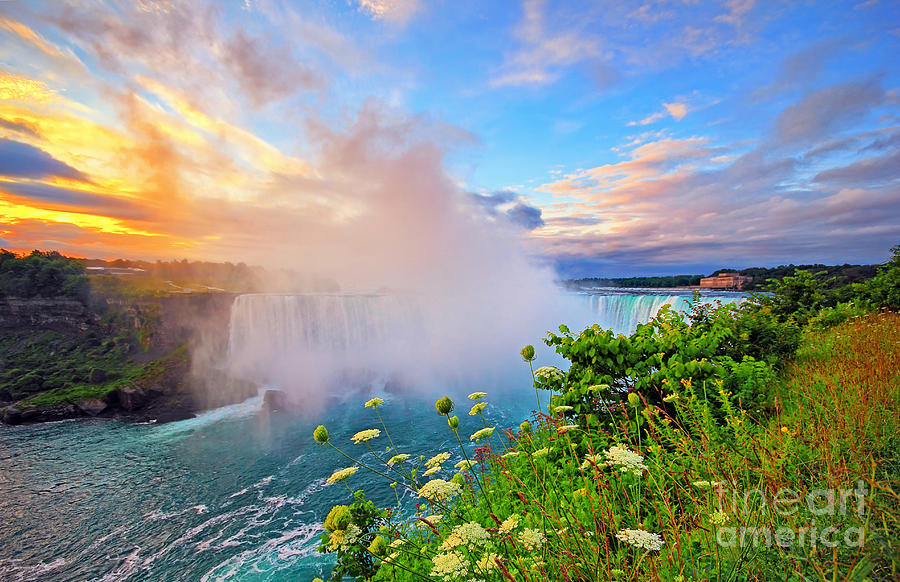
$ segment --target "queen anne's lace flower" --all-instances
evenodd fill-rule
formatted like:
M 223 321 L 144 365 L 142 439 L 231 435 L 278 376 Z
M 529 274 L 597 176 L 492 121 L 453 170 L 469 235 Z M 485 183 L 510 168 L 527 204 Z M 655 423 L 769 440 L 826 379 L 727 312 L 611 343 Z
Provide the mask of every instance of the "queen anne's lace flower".
M 512 514 L 506 519 L 502 522 L 499 528 L 500 532 L 506 535 L 510 534 L 518 526 L 520 521 L 520 517 L 516 514 Z
M 552 447 L 550 448 L 546 448 L 546 447 L 534 451 L 532 454 L 533 457 L 539 457 L 544 456 L 549 453 L 552 449 Z
M 384 401 L 380 398 L 375 397 L 371 399 L 364 404 L 364 407 L 369 408 L 376 408 L 384 403 Z
M 623 446 L 616 445 L 612 447 L 604 453 L 606 460 L 606 465 L 614 467 L 619 467 L 622 472 L 631 472 L 636 475 L 641 475 L 643 470 L 649 468 L 643 463 L 644 457 Z
M 480 400 L 488 395 L 484 392 L 474 392 L 470 394 L 469 393 L 468 398 L 472 400 Z
M 491 436 L 495 430 L 495 427 L 488 427 L 479 430 L 472 434 L 470 440 L 477 441 Z
M 454 465 L 457 469 L 462 470 L 469 470 L 477 461 L 466 460 L 462 460 Z
M 642 530 L 638 529 L 625 529 L 619 531 L 615 536 L 620 540 L 631 545 L 642 549 L 659 551 L 665 542 L 660 535 Z
M 476 569 L 478 573 L 485 575 L 489 574 L 493 570 L 498 568 L 497 563 L 498 555 L 494 553 L 488 553 L 478 560 L 476 564 Z
M 557 433 L 560 434 L 564 434 L 579 427 L 576 425 L 565 425 L 557 428 Z
M 442 466 L 438 465 L 430 468 L 425 471 L 424 470 L 423 476 L 430 476 L 440 471 Z
M 713 525 L 718 526 L 722 526 L 726 524 L 729 520 L 729 515 L 726 513 L 721 511 L 717 511 L 710 515 L 710 521 Z
M 588 469 L 595 465 L 599 465 L 603 460 L 602 455 L 595 455 L 589 454 L 585 456 L 585 459 L 581 465 L 581 469 Z
M 392 466 L 403 462 L 411 456 L 408 454 L 397 454 L 390 458 L 387 462 L 388 465 Z
M 488 402 L 479 402 L 472 406 L 468 414 L 474 416 L 478 414 L 487 406 Z
M 340 469 L 334 472 L 327 480 L 328 483 L 335 483 L 340 482 L 348 478 L 357 472 L 359 468 L 358 466 L 353 466 L 346 468 Z
M 525 528 L 519 535 L 519 541 L 526 550 L 533 551 L 540 549 L 545 541 L 544 535 L 538 530 L 529 528 Z
M 453 528 L 452 533 L 458 536 L 464 544 L 478 546 L 482 545 L 490 541 L 490 534 L 479 524 L 473 521 L 459 525 Z
M 431 467 L 435 466 L 440 465 L 450 459 L 450 453 L 446 452 L 441 452 L 426 461 L 425 465 Z
M 368 441 L 378 437 L 381 431 L 378 429 L 369 429 L 358 432 L 351 437 L 351 440 L 356 444 Z
M 441 580 L 443 582 L 450 582 L 465 578 L 468 574 L 468 563 L 459 555 L 451 552 L 436 555 L 432 558 L 433 566 L 430 575 Z
M 448 499 L 460 493 L 461 487 L 459 484 L 441 479 L 435 479 L 428 482 L 418 490 L 418 495 L 429 500 L 438 501 Z
M 558 379 L 562 379 L 565 374 L 559 369 L 553 366 L 542 366 L 535 370 L 534 373 L 535 377 L 544 380 Z
M 521 452 L 521 451 L 516 450 L 514 451 L 510 451 L 501 455 L 501 458 L 510 458 L 518 456 Z
M 560 405 L 562 406 L 557 406 L 554 408 L 554 412 L 558 414 L 563 414 L 566 412 L 572 411 L 574 409 L 572 406 Z

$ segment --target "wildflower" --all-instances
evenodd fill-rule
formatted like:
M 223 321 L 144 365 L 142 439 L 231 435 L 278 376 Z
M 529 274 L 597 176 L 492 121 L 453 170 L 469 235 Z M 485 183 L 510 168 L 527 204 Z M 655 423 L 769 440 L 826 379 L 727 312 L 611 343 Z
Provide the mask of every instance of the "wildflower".
M 441 465 L 437 465 L 430 468 L 423 472 L 423 476 L 430 476 L 436 473 L 441 470 Z
M 448 418 L 448 424 L 452 430 L 456 431 L 458 429 L 459 425 L 459 420 L 457 416 L 453 416 Z
M 470 440 L 478 441 L 484 438 L 490 437 L 493 433 L 496 427 L 488 427 L 479 430 L 472 434 Z
M 314 431 L 313 436 L 314 440 L 322 444 L 326 443 L 330 438 L 327 430 L 323 425 L 319 425 Z
M 478 414 L 487 406 L 488 402 L 479 402 L 471 407 L 470 412 L 469 410 L 469 415 L 474 416 Z
M 346 549 L 356 543 L 362 534 L 362 530 L 355 524 L 351 523 L 347 527 L 343 534 L 343 538 L 340 543 L 341 549 Z
M 350 508 L 346 505 L 337 505 L 330 510 L 324 522 L 324 528 L 329 532 L 333 532 L 344 529 L 350 524 L 351 518 Z
M 588 469 L 592 466 L 598 465 L 603 460 L 601 455 L 590 454 L 586 455 L 581 467 L 582 470 Z
M 518 526 L 520 521 L 520 517 L 516 514 L 512 514 L 500 524 L 499 531 L 503 534 L 508 535 Z
M 717 526 L 721 526 L 726 524 L 729 520 L 729 516 L 727 513 L 720 511 L 715 511 L 710 517 L 710 521 L 713 525 Z
M 546 382 L 557 380 L 562 380 L 566 374 L 554 366 L 543 366 L 534 371 L 535 377 Z
M 586 488 L 582 488 L 574 491 L 573 493 L 577 496 L 583 497 L 587 496 L 587 493 Z
M 443 582 L 450 582 L 459 579 L 465 578 L 468 574 L 468 564 L 463 558 L 455 553 L 444 553 L 434 556 L 432 559 L 433 566 L 430 575 L 433 577 L 438 578 Z
M 484 392 L 474 392 L 470 394 L 469 393 L 468 398 L 472 400 L 480 400 L 484 398 L 487 394 Z
M 371 399 L 364 404 L 364 407 L 369 408 L 376 408 L 381 405 L 385 402 L 380 398 L 375 398 Z
M 502 455 L 501 454 L 501 458 L 510 458 L 518 456 L 521 452 L 517 450 L 515 451 L 510 451 Z
M 610 572 L 613 577 L 617 578 L 621 578 L 625 577 L 625 573 L 623 570 L 619 569 L 612 569 Z
M 519 352 L 525 361 L 533 361 L 535 356 L 535 348 L 531 345 L 527 345 Z
M 649 468 L 643 462 L 644 457 L 632 451 L 626 447 L 615 445 L 605 452 L 607 466 L 618 466 L 622 472 L 631 472 L 636 475 L 641 475 L 643 470 Z
M 382 556 L 386 554 L 388 549 L 388 545 L 385 539 L 381 536 L 376 536 L 372 541 L 368 547 L 368 551 L 372 554 L 376 556 Z
M 692 482 L 692 486 L 693 485 L 700 488 L 707 488 L 716 487 L 723 484 L 723 482 L 715 481 L 700 480 Z
M 642 549 L 659 551 L 665 543 L 660 535 L 642 530 L 638 529 L 625 529 L 619 531 L 615 536 L 620 540 L 628 544 Z
M 453 527 L 452 533 L 460 537 L 463 543 L 472 546 L 480 546 L 490 541 L 490 535 L 481 525 L 473 521 Z
M 438 547 L 439 551 L 451 551 L 463 544 L 462 538 L 458 535 L 454 533 L 450 533 L 443 541 L 442 544 Z
M 488 553 L 478 560 L 476 564 L 476 570 L 480 573 L 486 575 L 490 573 L 493 569 L 497 569 L 497 561 L 499 557 L 496 553 Z
M 530 434 L 532 430 L 532 427 L 530 422 L 526 420 L 527 421 L 523 421 L 520 425 L 520 429 L 522 433 L 526 434 Z
M 380 429 L 368 429 L 358 432 L 351 437 L 351 439 L 355 444 L 359 444 L 361 442 L 366 442 L 373 439 L 378 437 L 380 434 Z
M 454 467 L 462 471 L 471 469 L 471 468 L 477 461 L 466 460 L 462 460 L 455 464 Z
M 446 481 L 442 479 L 435 479 L 428 482 L 418 490 L 418 495 L 432 501 L 439 501 L 448 499 L 460 493 L 461 489 L 460 485 L 456 483 Z
M 445 396 L 437 401 L 435 404 L 436 409 L 440 415 L 448 415 L 453 409 L 453 404 L 450 398 Z
M 571 430 L 577 429 L 579 427 L 576 425 L 565 425 L 557 428 L 557 433 L 560 434 L 564 434 L 570 431 Z
M 539 550 L 542 546 L 545 540 L 544 536 L 540 531 L 526 527 L 519 535 L 518 539 L 526 550 L 531 551 Z
M 533 457 L 539 457 L 544 456 L 549 453 L 552 449 L 553 448 L 545 448 L 547 447 L 536 450 L 532 454 Z
M 677 393 L 673 393 L 663 398 L 663 401 L 669 403 L 677 400 L 680 398 L 678 394 Z
M 572 406 L 560 405 L 562 406 L 557 406 L 554 408 L 554 412 L 561 415 L 574 409 Z
M 633 406 L 638 406 L 641 402 L 640 398 L 637 393 L 633 392 L 631 392 L 630 394 L 629 392 L 627 399 L 629 403 Z
M 609 390 L 609 386 L 605 384 L 597 384 L 599 385 L 594 385 L 590 386 L 587 390 L 592 392 L 603 391 Z
M 334 472 L 327 480 L 327 482 L 332 484 L 343 481 L 351 476 L 357 472 L 359 468 L 358 466 L 352 466 L 346 468 L 340 469 Z
M 432 457 L 425 462 L 426 466 L 432 467 L 440 465 L 448 460 L 451 456 L 449 452 L 441 452 Z
M 388 465 L 392 466 L 395 464 L 401 463 L 408 459 L 411 456 L 408 454 L 397 454 L 390 458 L 387 462 Z

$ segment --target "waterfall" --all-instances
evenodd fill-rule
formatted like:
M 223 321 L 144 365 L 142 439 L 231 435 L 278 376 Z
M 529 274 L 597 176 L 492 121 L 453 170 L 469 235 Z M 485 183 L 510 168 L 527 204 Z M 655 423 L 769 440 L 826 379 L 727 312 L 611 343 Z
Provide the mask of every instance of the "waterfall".
M 508 355 L 513 366 L 519 366 L 518 349 L 526 343 L 539 344 L 544 330 L 555 329 L 562 322 L 575 332 L 595 323 L 619 333 L 631 333 L 638 324 L 648 322 L 665 304 L 682 311 L 689 308 L 690 295 L 599 290 L 593 294 L 561 294 L 558 304 L 541 311 L 544 326 L 528 337 L 514 338 L 510 345 L 497 343 L 498 324 L 469 320 L 467 313 L 453 313 L 439 305 L 423 305 L 421 298 L 387 295 L 317 294 L 288 295 L 252 294 L 238 296 L 233 303 L 230 322 L 228 355 L 230 370 L 240 377 L 283 386 L 318 386 L 345 373 L 361 372 L 388 375 L 418 370 L 419 376 L 430 375 L 440 367 L 456 369 L 471 367 L 480 362 L 489 368 L 497 368 Z M 701 297 L 703 303 L 714 301 L 733 302 L 742 300 L 740 294 Z M 461 328 L 478 330 L 464 335 L 464 342 L 454 335 Z

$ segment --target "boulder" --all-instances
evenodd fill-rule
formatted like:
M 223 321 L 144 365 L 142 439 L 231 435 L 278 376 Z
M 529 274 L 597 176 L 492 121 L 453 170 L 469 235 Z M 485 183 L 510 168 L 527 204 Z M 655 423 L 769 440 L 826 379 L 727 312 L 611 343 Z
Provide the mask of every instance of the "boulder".
M 123 410 L 130 411 L 138 410 L 146 405 L 149 399 L 149 395 L 139 387 L 132 385 L 127 385 L 116 390 L 117 394 L 118 404 Z
M 97 416 L 109 407 L 105 402 L 99 399 L 79 399 L 74 403 L 78 410 L 90 416 Z
M 265 391 L 263 399 L 263 408 L 270 412 L 287 410 L 289 408 L 289 404 L 287 394 L 283 391 L 270 389 Z
M 16 407 L 10 406 L 0 410 L 0 417 L 4 423 L 12 425 L 14 424 L 18 424 L 22 422 L 22 411 Z

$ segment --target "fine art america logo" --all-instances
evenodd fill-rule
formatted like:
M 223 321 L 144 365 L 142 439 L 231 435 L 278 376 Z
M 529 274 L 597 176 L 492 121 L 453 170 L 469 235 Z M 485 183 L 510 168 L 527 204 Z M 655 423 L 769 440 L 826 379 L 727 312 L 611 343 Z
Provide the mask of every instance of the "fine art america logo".
M 858 481 L 854 489 L 815 489 L 803 495 L 789 488 L 782 488 L 771 498 L 759 489 L 739 490 L 721 482 L 703 482 L 717 489 L 719 506 L 716 535 L 717 544 L 724 547 L 773 546 L 784 548 L 796 547 L 813 549 L 819 546 L 831 548 L 839 546 L 857 548 L 864 546 L 864 527 L 849 525 L 854 521 L 861 523 L 865 521 L 865 499 L 869 492 L 864 481 Z M 729 512 L 733 515 L 773 515 L 806 523 L 799 527 L 780 526 L 773 523 L 761 523 L 754 526 L 743 525 L 731 526 L 724 525 L 730 520 Z

